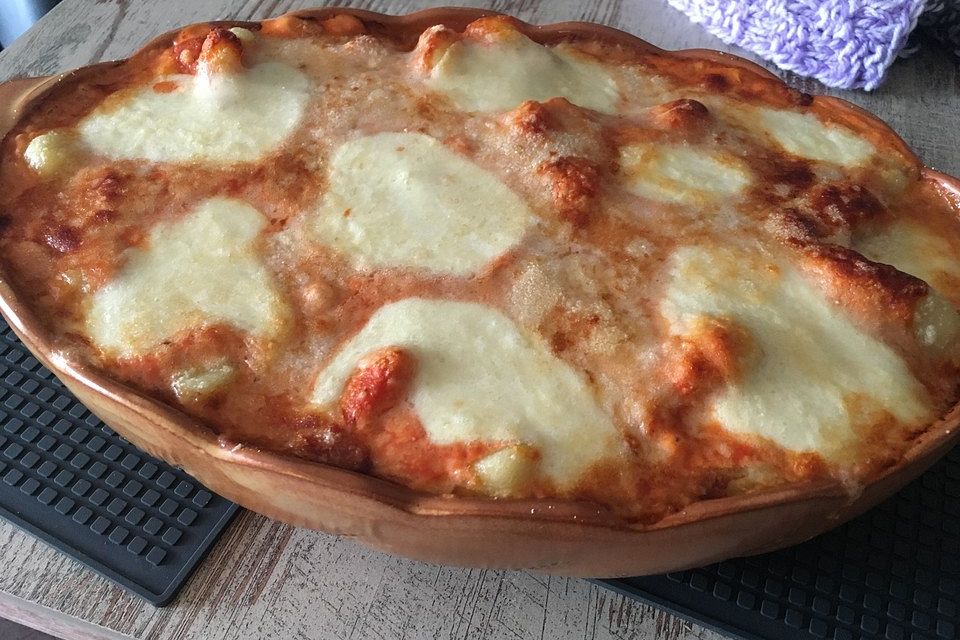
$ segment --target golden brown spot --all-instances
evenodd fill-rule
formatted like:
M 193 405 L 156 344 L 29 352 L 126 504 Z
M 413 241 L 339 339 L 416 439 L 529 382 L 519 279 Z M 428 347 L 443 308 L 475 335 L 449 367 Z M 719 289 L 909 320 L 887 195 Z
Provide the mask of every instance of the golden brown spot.
M 93 217 L 94 222 L 99 223 L 107 223 L 115 221 L 120 216 L 116 211 L 108 209 L 101 209 L 96 211 Z
M 508 35 L 519 31 L 519 21 L 510 16 L 502 15 L 486 16 L 478 19 L 468 24 L 464 31 L 464 36 L 480 40 L 485 40 L 494 37 Z
M 600 173 L 593 163 L 583 158 L 566 156 L 541 163 L 536 172 L 547 179 L 550 185 L 554 204 L 561 218 L 571 223 L 578 228 L 585 226 L 589 220 L 589 211 L 592 199 L 598 194 L 600 183 Z
M 660 128 L 682 133 L 695 134 L 703 131 L 710 122 L 711 117 L 707 107 L 698 101 L 684 98 L 656 106 L 651 109 L 651 116 L 654 124 Z
M 785 243 L 798 244 L 804 244 L 816 241 L 822 235 L 822 229 L 810 216 L 803 213 L 795 207 L 787 207 L 773 212 L 768 219 L 765 226 L 773 235 Z
M 791 461 L 792 473 L 799 478 L 811 478 L 822 474 L 825 466 L 821 457 L 815 454 L 809 453 L 802 453 L 794 455 Z
M 154 84 L 153 86 L 153 90 L 158 93 L 170 93 L 176 90 L 178 86 L 176 82 L 172 81 L 162 81 Z
M 242 57 L 243 47 L 239 38 L 229 30 L 221 27 L 214 27 L 204 40 L 197 62 L 197 71 L 209 74 L 227 74 L 236 73 L 242 70 Z
M 179 72 L 187 74 L 192 74 L 196 73 L 198 60 L 205 40 L 205 36 L 200 36 L 181 40 L 175 43 L 173 49 L 173 55 L 179 68 Z
M 92 190 L 101 201 L 105 203 L 115 202 L 124 194 L 126 177 L 122 174 L 112 169 L 106 169 L 102 175 L 92 181 Z
M 56 225 L 48 229 L 44 234 L 43 238 L 46 245 L 60 253 L 68 253 L 73 251 L 80 247 L 82 241 L 80 232 L 76 229 L 67 225 Z
M 344 421 L 349 425 L 358 424 L 375 417 L 391 408 L 402 399 L 415 372 L 416 362 L 409 352 L 397 347 L 387 347 L 368 356 L 364 359 L 346 383 L 340 401 L 340 406 Z
M 552 351 L 556 354 L 559 354 L 568 349 L 572 344 L 568 335 L 561 331 L 559 331 L 551 336 L 550 343 Z
M 803 202 L 797 205 L 776 210 L 770 215 L 767 227 L 780 239 L 789 243 L 805 246 L 825 241 L 846 244 L 843 238 L 847 238 L 857 225 L 883 215 L 883 206 L 870 192 L 860 185 L 846 182 L 813 185 Z
M 362 441 L 342 425 L 335 423 L 324 416 L 306 415 L 296 419 L 294 423 L 295 434 L 292 440 L 290 447 L 295 455 L 308 460 L 355 470 L 361 470 L 369 467 L 369 451 Z
M 136 247 L 140 246 L 145 242 L 146 236 L 145 230 L 139 226 L 128 226 L 120 234 L 119 239 L 123 246 L 132 247 Z
M 741 375 L 743 366 L 753 347 L 752 339 L 746 329 L 733 323 L 716 318 L 703 318 L 691 333 L 681 338 L 674 338 L 668 350 L 670 357 L 666 375 L 678 393 L 684 396 L 714 387 L 718 383 L 734 381 Z
M 465 156 L 470 155 L 474 148 L 473 142 L 468 137 L 461 135 L 453 135 L 444 139 L 443 143 L 458 153 Z
M 446 27 L 438 25 L 425 30 L 420 36 L 414 54 L 414 67 L 422 73 L 429 74 L 434 67 L 452 45 L 460 39 L 460 35 Z
M 523 102 L 506 116 L 509 123 L 521 133 L 530 134 L 541 134 L 554 127 L 556 123 L 549 110 L 543 103 L 529 100 Z
M 876 315 L 878 309 L 882 310 L 885 318 L 895 320 L 905 327 L 912 323 L 915 306 L 929 291 L 929 286 L 922 280 L 898 270 L 892 266 L 871 261 L 852 249 L 830 244 L 802 246 L 800 250 L 803 257 L 802 266 L 826 289 L 832 298 L 839 301 L 856 317 L 867 318 Z
M 875 217 L 882 213 L 883 208 L 879 201 L 866 189 L 861 185 L 850 182 L 833 183 L 816 185 L 811 191 L 809 197 L 810 207 L 821 223 L 831 228 L 845 227 L 850 228 L 861 222 Z

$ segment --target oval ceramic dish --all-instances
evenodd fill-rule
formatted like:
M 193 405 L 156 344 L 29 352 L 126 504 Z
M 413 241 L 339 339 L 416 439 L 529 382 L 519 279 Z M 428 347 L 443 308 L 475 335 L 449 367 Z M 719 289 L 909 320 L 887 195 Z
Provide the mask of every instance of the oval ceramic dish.
M 919 437 L 900 461 L 853 496 L 838 483 L 822 481 L 776 490 L 698 502 L 651 525 L 632 524 L 589 504 L 550 500 L 525 501 L 425 495 L 373 477 L 242 446 L 223 448 L 212 431 L 186 415 L 125 386 L 91 366 L 63 358 L 28 305 L 28 293 L 15 291 L 0 269 L 0 310 L 25 344 L 84 403 L 114 429 L 142 449 L 183 468 L 213 490 L 250 509 L 289 523 L 357 538 L 375 548 L 427 561 L 479 567 L 532 569 L 559 574 L 587 576 L 619 576 L 666 572 L 704 564 L 729 557 L 759 553 L 803 541 L 868 509 L 922 473 L 956 442 L 960 411 L 957 405 Z M 458 30 L 489 12 L 463 9 L 430 10 L 399 17 L 342 9 L 324 9 L 295 13 L 300 17 L 321 18 L 346 12 L 362 20 L 372 32 L 388 32 L 414 42 L 424 28 L 441 23 Z M 88 78 L 123 61 L 82 68 L 57 77 L 13 80 L 0 85 L 0 136 L 5 135 L 34 102 L 65 84 Z M 543 26 L 521 25 L 523 33 L 542 44 L 573 36 L 588 37 L 648 51 L 660 50 L 628 34 L 601 25 L 568 23 Z M 896 134 L 870 114 L 835 98 L 816 98 L 818 105 L 840 119 L 886 136 L 919 164 Z M 738 68 L 745 78 L 774 78 L 759 66 L 733 56 L 702 50 L 691 50 L 665 54 L 679 59 L 702 60 Z M 935 183 L 945 198 L 960 199 L 960 181 L 924 168 L 921 179 Z M 142 51 L 171 44 L 171 33 L 148 44 Z M 242 22 L 229 22 L 228 26 L 250 26 Z

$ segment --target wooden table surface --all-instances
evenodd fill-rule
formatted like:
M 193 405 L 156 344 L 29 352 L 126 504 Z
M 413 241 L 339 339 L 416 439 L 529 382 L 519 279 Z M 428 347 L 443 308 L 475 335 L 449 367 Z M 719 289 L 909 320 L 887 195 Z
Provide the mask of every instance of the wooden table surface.
M 718 634 L 581 580 L 505 571 L 473 570 L 426 565 L 369 550 L 343 538 L 291 527 L 245 511 L 239 516 L 175 601 L 168 608 L 154 608 L 5 522 L 0 522 L 0 615 L 66 638 L 222 639 L 497 638 L 719 638 Z M 0 56 L 0 81 L 19 75 L 40 75 L 125 56 L 157 33 L 193 22 L 215 19 L 258 19 L 317 4 L 318 0 L 66 0 Z M 960 175 L 957 121 L 960 111 L 960 75 L 953 60 L 938 52 L 928 51 L 895 66 L 887 83 L 874 94 L 834 92 L 882 116 L 916 149 L 927 164 Z M 601 22 L 629 31 L 665 48 L 706 47 L 733 50 L 702 32 L 660 0 L 498 0 L 460 2 L 464 5 L 496 9 L 535 23 L 580 19 Z M 402 13 L 456 1 L 372 0 L 338 3 L 389 13 Z M 789 82 L 810 92 L 825 91 L 816 83 L 788 77 Z

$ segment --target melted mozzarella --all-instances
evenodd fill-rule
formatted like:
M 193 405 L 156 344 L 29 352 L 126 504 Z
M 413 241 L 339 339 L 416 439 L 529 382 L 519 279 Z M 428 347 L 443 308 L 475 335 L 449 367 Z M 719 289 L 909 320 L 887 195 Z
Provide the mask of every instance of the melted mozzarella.
M 607 415 L 601 410 L 585 380 L 567 364 L 555 357 L 538 337 L 520 331 L 514 323 L 499 312 L 482 304 L 412 298 L 389 304 L 377 311 L 359 333 L 346 342 L 319 376 L 311 400 L 319 406 L 330 406 L 337 402 L 348 378 L 366 353 L 388 346 L 396 346 L 409 350 L 416 360 L 416 373 L 408 396 L 430 440 L 438 444 L 482 442 L 527 444 L 540 452 L 539 473 L 563 487 L 570 487 L 589 466 L 620 452 L 620 436 Z M 485 465 L 497 485 L 504 486 L 518 469 L 508 459 L 488 461 Z
M 707 150 L 686 146 L 666 144 L 642 143 L 621 147 L 620 165 L 630 191 L 643 197 L 664 202 L 697 205 L 716 198 L 735 196 L 750 183 L 750 176 L 738 161 Z
M 474 464 L 474 470 L 481 484 L 482 489 L 485 494 L 504 497 L 518 494 L 535 476 L 537 463 L 536 458 L 522 446 L 513 445 L 506 447 L 483 458 Z
M 176 395 L 181 399 L 188 399 L 207 394 L 220 388 L 232 378 L 235 372 L 234 368 L 226 362 L 222 361 L 206 367 L 181 371 L 173 377 L 171 385 Z
M 447 148 L 431 136 L 411 133 L 381 133 L 349 141 L 336 150 L 330 164 L 329 188 L 316 219 L 315 229 L 322 242 L 348 255 L 358 267 L 411 267 L 458 275 L 469 275 L 514 246 L 533 222 L 533 216 L 521 199 L 495 176 Z
M 579 106 L 607 113 L 614 112 L 619 96 L 616 83 L 600 64 L 588 60 L 581 54 L 558 47 L 544 47 L 515 31 L 509 30 L 500 34 L 490 41 L 481 42 L 465 39 L 451 45 L 433 68 L 426 82 L 430 88 L 446 95 L 460 109 L 471 111 L 506 111 L 526 100 L 545 101 L 555 97 L 562 97 Z
M 809 159 L 833 163 L 845 166 L 855 166 L 865 163 L 874 153 L 875 149 L 871 143 L 839 125 L 824 123 L 811 113 L 805 114 L 768 108 L 758 108 L 756 112 L 756 120 L 747 112 L 743 113 L 745 118 L 750 118 L 749 122 L 757 122 L 763 130 L 788 152 Z
M 790 450 L 819 452 L 833 458 L 842 456 L 843 447 L 856 439 L 858 428 L 872 426 L 888 415 L 911 425 L 930 419 L 933 412 L 924 389 L 908 370 L 903 360 L 885 344 L 861 332 L 793 269 L 741 251 L 686 246 L 673 254 L 669 285 L 660 308 L 675 334 L 689 335 L 704 318 L 717 318 L 744 328 L 754 343 L 753 356 L 738 379 L 725 386 L 712 401 L 715 418 L 732 433 L 763 436 Z
M 960 338 L 960 315 L 954 305 L 940 294 L 957 299 L 960 295 L 960 265 L 949 241 L 918 224 L 904 220 L 900 220 L 877 231 L 855 237 L 852 245 L 854 249 L 873 261 L 891 265 L 899 270 L 924 280 L 934 289 L 918 304 L 914 317 L 914 329 L 917 340 L 935 354 L 952 358 L 956 357 Z
M 955 360 L 960 356 L 960 314 L 953 304 L 935 291 L 931 290 L 925 298 L 918 304 L 914 314 L 913 323 L 914 331 L 917 341 L 935 355 Z
M 105 351 L 129 355 L 145 353 L 181 331 L 211 323 L 224 322 L 258 337 L 272 337 L 282 325 L 284 307 L 269 274 L 255 253 L 254 241 L 266 224 L 265 218 L 255 209 L 241 201 L 217 198 L 204 202 L 184 218 L 171 223 L 156 225 L 143 248 L 130 248 L 125 253 L 126 261 L 118 276 L 94 294 L 87 318 L 87 330 L 94 342 Z
M 903 219 L 881 229 L 855 238 L 852 247 L 870 260 L 894 266 L 899 270 L 924 280 L 943 293 L 955 296 L 960 294 L 960 262 L 949 241 L 918 224 Z
M 233 27 L 228 30 L 235 35 L 245 45 L 250 44 L 256 41 L 256 34 L 250 30 L 240 27 Z
M 267 62 L 235 74 L 162 77 L 157 80 L 175 83 L 176 88 L 169 92 L 158 92 L 151 86 L 133 90 L 118 104 L 99 109 L 80 122 L 79 131 L 83 142 L 97 153 L 116 159 L 143 159 L 160 162 L 196 161 L 226 164 L 256 160 L 274 149 L 291 133 L 301 120 L 309 94 L 309 82 L 304 74 L 285 64 Z
M 37 136 L 30 141 L 24 153 L 24 158 L 29 166 L 42 177 L 49 177 L 55 175 L 72 164 L 78 154 L 76 134 L 61 130 L 54 130 Z

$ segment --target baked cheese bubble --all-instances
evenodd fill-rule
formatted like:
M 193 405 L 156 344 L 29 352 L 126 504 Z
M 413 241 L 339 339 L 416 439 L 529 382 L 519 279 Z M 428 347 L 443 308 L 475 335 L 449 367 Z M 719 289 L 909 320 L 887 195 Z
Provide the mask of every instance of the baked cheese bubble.
M 228 164 L 254 161 L 276 149 L 301 122 L 310 93 L 310 80 L 294 67 L 278 62 L 265 62 L 237 73 L 220 74 L 174 75 L 159 78 L 149 86 L 128 90 L 126 94 L 114 98 L 119 101 L 99 108 L 80 122 L 78 127 L 81 140 L 91 151 L 114 159 L 143 159 L 156 162 L 200 162 L 212 164 Z M 167 87 L 160 92 L 154 88 L 162 83 Z
M 620 167 L 628 190 L 642 197 L 663 202 L 696 206 L 723 199 L 736 197 L 750 184 L 751 178 L 745 167 L 737 159 L 699 148 L 675 144 L 641 143 L 622 147 L 620 154 Z
M 524 332 L 502 313 L 484 304 L 417 298 L 409 298 L 386 305 L 377 311 L 356 335 L 346 342 L 319 374 L 311 397 L 314 404 L 325 408 L 336 404 L 351 373 L 365 355 L 384 347 L 398 347 L 409 352 L 416 362 L 416 373 L 407 395 L 431 442 L 441 444 L 480 442 L 524 444 L 540 452 L 537 473 L 564 488 L 570 488 L 590 466 L 622 454 L 622 437 L 600 405 L 584 377 L 550 352 L 549 347 L 535 334 Z M 479 472 L 501 489 L 508 490 L 512 477 L 527 473 L 506 453 L 482 463 Z
M 136 355 L 146 353 L 180 332 L 212 323 L 224 322 L 254 336 L 268 338 L 276 334 L 283 324 L 285 307 L 271 276 L 255 251 L 255 240 L 268 222 L 263 215 L 244 201 L 214 197 L 203 202 L 180 220 L 155 225 L 143 246 L 126 249 L 125 264 L 114 278 L 93 294 L 86 321 L 88 334 L 102 350 L 123 355 Z
M 496 176 L 444 146 L 440 141 L 420 133 L 381 133 L 353 139 L 340 146 L 330 160 L 329 188 L 316 215 L 314 229 L 319 241 L 345 254 L 360 268 L 391 267 L 410 267 L 461 276 L 473 274 L 518 243 L 535 220 L 525 202 Z
M 888 414 L 907 424 L 921 424 L 935 415 L 924 387 L 911 373 L 902 357 L 887 345 L 858 329 L 842 312 L 788 264 L 731 247 L 686 246 L 678 249 L 671 258 L 669 283 L 660 308 L 673 333 L 696 343 L 703 318 L 715 319 L 741 329 L 749 343 L 740 355 L 742 367 L 713 398 L 712 411 L 719 424 L 737 434 L 766 438 L 787 449 L 799 452 L 817 452 L 829 459 L 843 458 L 845 447 L 857 441 L 857 429 L 868 428 Z
M 426 79 L 428 87 L 447 96 L 458 108 L 469 111 L 504 111 L 512 109 L 527 100 L 542 101 L 560 97 L 582 107 L 606 113 L 614 113 L 620 97 L 616 82 L 603 66 L 580 53 L 560 45 L 552 47 L 539 44 L 513 29 L 502 29 L 482 41 L 466 37 L 451 44 L 435 61 Z

